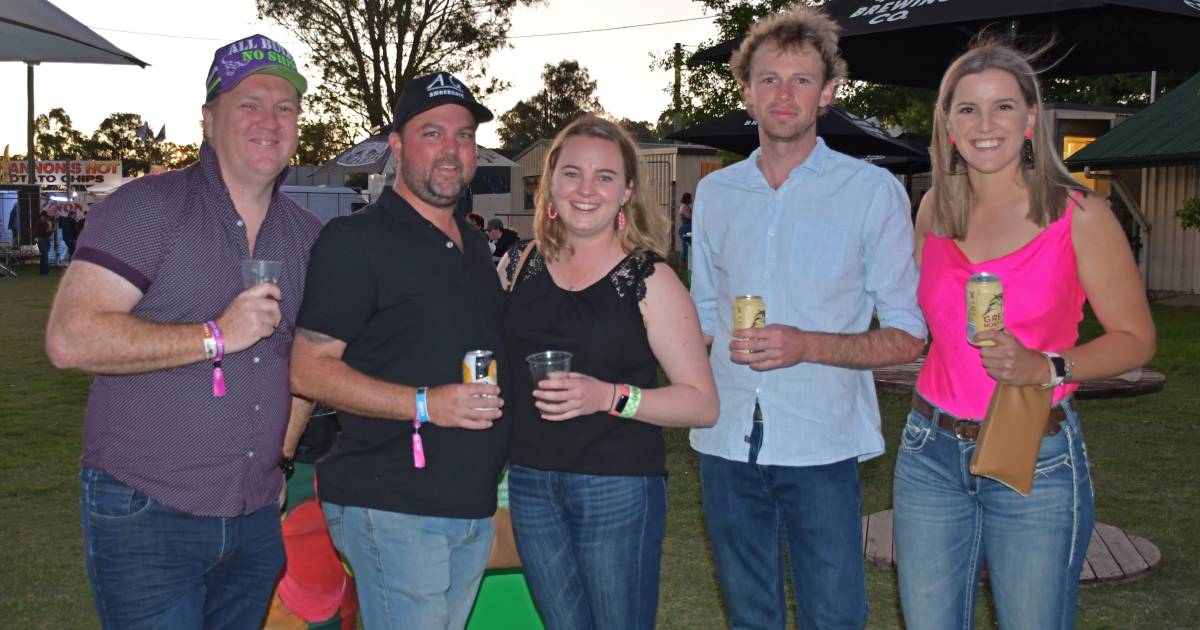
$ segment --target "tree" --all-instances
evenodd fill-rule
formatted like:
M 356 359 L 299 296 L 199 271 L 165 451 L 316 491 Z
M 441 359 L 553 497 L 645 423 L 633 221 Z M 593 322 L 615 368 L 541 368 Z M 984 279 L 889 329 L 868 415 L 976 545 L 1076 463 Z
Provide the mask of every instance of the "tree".
M 932 113 L 937 91 L 927 89 L 889 86 L 858 81 L 851 81 L 838 91 L 836 104 L 864 118 L 875 117 L 886 127 L 898 126 L 909 132 L 922 135 L 930 135 L 932 128 Z
M 34 123 L 36 155 L 37 159 L 48 160 L 79 159 L 84 149 L 85 135 L 74 128 L 70 117 L 63 108 L 53 108 L 46 114 L 37 116 Z
M 663 137 L 656 126 L 652 126 L 648 121 L 635 121 L 627 118 L 623 118 L 618 121 L 619 125 L 629 132 L 636 142 L 649 143 L 658 143 L 663 142 Z
M 328 109 L 327 104 L 308 95 L 305 99 L 305 108 L 299 124 L 299 141 L 297 152 L 292 161 L 295 165 L 318 165 L 335 157 L 353 143 L 355 136 L 352 123 L 340 111 Z
M 317 67 L 321 83 L 313 95 L 331 110 L 344 110 L 357 117 L 363 132 L 381 128 L 390 120 L 392 107 L 403 86 L 412 78 L 440 70 L 451 72 L 474 84 L 485 77 L 482 62 L 506 44 L 511 12 L 518 4 L 529 5 L 535 0 L 277 0 L 256 0 L 259 17 L 272 19 L 291 31 L 300 41 L 316 52 L 309 67 Z M 505 87 L 493 78 L 477 97 Z
M 180 168 L 196 160 L 199 149 L 197 145 L 180 145 L 170 142 L 156 140 L 153 134 L 153 126 L 136 113 L 120 112 L 111 114 L 102 121 L 95 132 L 84 144 L 85 159 L 122 160 L 123 175 L 128 177 L 146 174 L 153 165 L 162 165 L 169 169 Z M 139 135 L 139 129 L 145 130 Z
M 162 165 L 169 169 L 180 168 L 198 160 L 199 144 L 178 145 L 167 141 L 158 141 L 153 137 L 152 126 L 138 114 L 121 112 L 111 114 L 102 121 L 96 130 L 89 137 L 74 128 L 70 117 L 63 108 L 54 108 L 47 113 L 36 117 L 35 124 L 37 159 L 44 160 L 118 160 L 123 163 L 123 175 L 134 176 L 148 173 L 151 166 Z
M 743 107 L 740 91 L 727 63 L 700 62 L 687 64 L 681 71 L 681 121 L 684 128 L 713 119 Z M 761 17 L 786 9 L 796 4 L 796 0 L 697 0 L 705 13 L 715 13 L 714 22 L 718 29 L 718 38 L 699 44 L 700 49 L 711 47 L 718 43 L 744 35 L 752 24 Z M 674 71 L 674 50 L 669 50 L 659 55 L 654 55 L 651 67 L 669 71 Z M 670 94 L 674 93 L 673 81 L 663 90 Z M 672 120 L 673 108 L 664 112 L 665 119 Z
M 500 116 L 498 133 L 504 149 L 522 149 L 542 138 L 552 137 L 570 122 L 584 112 L 599 112 L 603 110 L 595 94 L 597 83 L 591 79 L 587 70 L 574 60 L 564 60 L 555 65 L 546 64 L 541 75 L 545 87 L 527 100 L 520 101 L 511 109 Z
M 899 126 L 910 132 L 924 135 L 931 133 L 933 109 L 937 90 L 892 86 L 855 81 L 851 81 L 839 89 L 836 104 L 862 117 L 876 117 L 886 126 Z M 684 127 L 704 122 L 743 107 L 740 92 L 727 64 L 702 62 L 688 65 L 682 74 L 684 101 L 681 111 Z M 1149 74 L 1132 74 L 1050 79 L 1043 81 L 1043 100 L 1047 102 L 1069 102 L 1079 104 L 1140 106 L 1149 103 Z M 796 3 L 787 0 L 697 0 L 705 10 L 718 13 L 715 22 L 719 29 L 718 39 L 700 44 L 701 49 L 744 35 L 752 23 L 760 17 L 786 8 Z M 1189 75 L 1181 72 L 1159 73 L 1159 94 L 1183 82 Z M 656 55 L 652 67 L 669 70 L 674 68 L 671 53 Z M 822 1 L 810 1 L 809 5 L 820 5 Z M 673 84 L 664 89 L 671 93 Z

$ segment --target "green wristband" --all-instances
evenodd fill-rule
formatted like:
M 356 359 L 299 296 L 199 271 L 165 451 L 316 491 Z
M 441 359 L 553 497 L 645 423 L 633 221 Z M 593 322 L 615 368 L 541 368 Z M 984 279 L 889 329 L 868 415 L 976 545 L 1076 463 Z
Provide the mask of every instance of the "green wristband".
M 640 387 L 633 386 L 629 386 L 630 393 L 628 402 L 625 405 L 620 414 L 620 417 L 628 419 L 633 418 L 639 407 L 642 394 Z

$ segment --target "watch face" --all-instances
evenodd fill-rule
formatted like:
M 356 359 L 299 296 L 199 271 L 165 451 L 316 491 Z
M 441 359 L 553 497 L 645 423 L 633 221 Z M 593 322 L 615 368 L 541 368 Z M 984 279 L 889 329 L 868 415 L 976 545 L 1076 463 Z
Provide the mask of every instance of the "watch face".
M 1055 370 L 1055 376 L 1058 378 L 1064 378 L 1067 376 L 1066 371 L 1066 360 L 1062 357 L 1050 357 Z

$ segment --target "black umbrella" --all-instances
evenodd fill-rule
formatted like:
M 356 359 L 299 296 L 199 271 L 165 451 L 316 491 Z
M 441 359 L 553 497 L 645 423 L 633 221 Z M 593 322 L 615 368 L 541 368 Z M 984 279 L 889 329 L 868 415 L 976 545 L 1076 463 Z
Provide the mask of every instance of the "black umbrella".
M 901 164 L 912 166 L 923 161 L 927 167 L 929 159 L 927 142 L 920 146 L 910 141 L 894 138 L 875 125 L 839 107 L 830 107 L 828 112 L 817 119 L 817 134 L 822 137 L 830 148 L 850 155 L 877 162 L 892 157 L 891 163 L 897 166 Z M 759 146 L 758 122 L 751 119 L 744 109 L 726 115 L 672 134 L 668 137 L 726 150 L 746 156 Z
M 1035 47 L 1053 40 L 1057 43 L 1039 62 L 1047 66 L 1041 76 L 1063 77 L 1158 70 L 1199 70 L 1200 62 L 1195 42 L 1200 39 L 1200 0 L 945 0 L 933 3 L 898 0 L 832 0 L 823 7 L 844 28 L 839 44 L 852 78 L 881 84 L 936 88 L 946 67 L 956 56 L 966 50 L 972 38 L 984 27 L 1015 38 L 1017 43 Z M 692 61 L 727 61 L 740 42 L 740 37 L 694 54 Z

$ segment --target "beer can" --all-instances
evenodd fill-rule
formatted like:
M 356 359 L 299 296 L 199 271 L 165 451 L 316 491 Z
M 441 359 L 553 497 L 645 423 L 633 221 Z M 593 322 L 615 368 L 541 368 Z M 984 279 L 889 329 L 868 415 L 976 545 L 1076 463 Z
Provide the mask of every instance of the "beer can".
M 766 315 L 765 302 L 761 296 L 751 295 L 736 296 L 733 304 L 732 321 L 733 330 L 762 327 L 766 326 Z M 742 351 L 748 353 L 753 351 Z
M 463 383 L 482 383 L 494 385 L 498 384 L 496 373 L 496 363 L 493 352 L 488 350 L 473 350 L 465 353 L 462 364 Z
M 996 275 L 985 272 L 971 275 L 966 287 L 966 297 L 967 319 L 966 326 L 967 342 L 977 346 L 994 346 L 995 342 L 990 339 L 976 343 L 973 338 L 978 332 L 991 331 L 999 331 L 1004 329 L 1004 309 L 1003 286 Z

